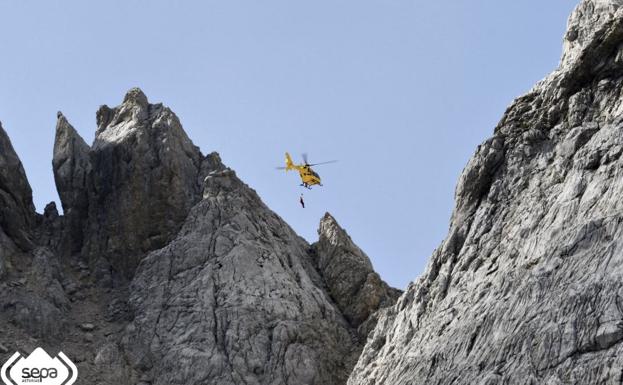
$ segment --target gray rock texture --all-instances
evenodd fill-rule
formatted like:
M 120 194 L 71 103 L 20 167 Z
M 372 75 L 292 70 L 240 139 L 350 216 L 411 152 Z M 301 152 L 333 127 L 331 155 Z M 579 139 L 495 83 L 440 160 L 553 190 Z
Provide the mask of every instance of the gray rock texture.
M 53 170 L 58 193 L 62 202 L 64 214 L 67 222 L 67 243 L 72 246 L 71 253 L 79 253 L 83 245 L 84 229 L 87 223 L 89 205 L 88 192 L 88 180 L 91 170 L 91 166 L 89 154 L 90 148 L 63 115 L 59 111 L 57 121 L 53 160 Z
M 374 270 L 368 256 L 354 243 L 346 232 L 328 212 L 320 221 L 319 234 L 319 240 L 314 246 L 316 257 L 316 265 L 326 284 L 329 293 L 347 320 L 353 327 L 358 328 L 363 325 L 362 336 L 365 338 L 376 320 L 366 323 L 377 310 L 394 304 L 401 293 L 400 291 L 389 287 Z
M 52 228 L 44 228 L 55 221 L 53 205 L 46 208 L 46 215 L 37 215 L 32 201 L 32 193 L 21 163 L 15 152 L 5 131 L 0 126 L 0 322 L 2 329 L 0 336 L 5 346 L 15 346 L 17 339 L 11 337 L 19 334 L 29 336 L 20 340 L 28 342 L 44 337 L 52 341 L 62 336 L 65 323 L 64 317 L 68 309 L 69 303 L 60 281 L 61 277 L 60 261 L 50 248 L 46 246 L 54 232 Z
M 205 182 L 204 199 L 193 208 L 177 237 L 165 247 L 149 254 L 142 262 L 133 281 L 130 301 L 136 317 L 128 329 L 127 349 L 136 366 L 150 370 L 156 384 L 200 384 L 208 380 L 220 384 L 340 384 L 345 382 L 351 368 L 344 366 L 344 357 L 351 354 L 358 344 L 340 312 L 319 285 L 320 278 L 310 262 L 307 244 L 261 202 L 258 196 L 240 181 L 230 169 L 211 171 Z M 176 370 L 181 367 L 193 368 L 193 370 Z
M 53 163 L 56 181 L 67 218 L 73 252 L 80 251 L 94 268 L 98 278 L 108 281 L 131 278 L 140 260 L 147 252 L 162 247 L 175 236 L 191 208 L 201 198 L 200 175 L 203 157 L 199 150 L 186 135 L 176 115 L 161 104 L 149 104 L 142 91 L 136 88 L 127 93 L 122 104 L 114 109 L 102 105 L 97 114 L 98 128 L 93 146 L 89 147 L 60 113 L 58 121 Z
M 113 109 L 103 106 L 98 114 L 98 129 L 91 153 L 92 173 L 89 195 L 89 233 L 86 247 L 89 254 L 104 253 L 109 255 L 112 267 L 130 276 L 139 261 L 134 256 L 164 246 L 176 233 L 191 208 L 200 198 L 200 187 L 197 182 L 202 159 L 199 149 L 194 146 L 183 130 L 177 116 L 169 109 L 159 104 L 148 104 L 146 96 L 138 89 L 132 89 L 126 94 L 123 104 Z
M 28 352 L 41 345 L 51 353 L 61 350 L 77 363 L 80 383 L 126 385 L 197 384 L 244 385 L 344 385 L 379 314 L 377 310 L 393 305 L 400 292 L 387 286 L 373 270 L 368 258 L 329 214 L 321 222 L 319 243 L 311 245 L 301 238 L 222 162 L 217 152 L 204 156 L 187 137 L 174 113 L 160 104 L 150 104 L 140 89 L 131 89 L 117 108 L 101 107 L 97 114 L 98 127 L 93 145 L 88 146 L 62 114 L 58 114 L 52 166 L 64 213 L 60 215 L 54 202 L 47 205 L 43 214 L 35 214 L 25 173 L 2 130 L 0 161 L 12 165 L 0 171 L 0 192 L 7 195 L 0 230 L 0 314 L 0 359 L 6 359 L 16 350 Z M 342 296 L 351 294 L 355 297 L 345 302 Z
M 479 147 L 461 175 L 456 190 L 456 202 L 447 239 L 436 249 L 424 274 L 408 288 L 397 304 L 382 314 L 347 384 L 355 385 L 390 384 L 619 384 L 623 374 L 623 250 L 621 242 L 623 217 L 623 121 L 621 97 L 623 82 L 623 1 L 582 1 L 570 18 L 561 67 L 510 106 L 492 136 Z
M 3 327 L 0 337 L 5 333 L 10 333 L 11 328 L 19 328 L 33 338 L 45 335 L 52 339 L 57 336 L 63 325 L 62 312 L 67 303 L 58 280 L 58 261 L 48 249 L 38 246 L 37 227 L 40 220 L 37 216 L 32 201 L 32 193 L 23 168 L 5 131 L 0 125 L 0 323 Z
M 32 200 L 32 192 L 28 182 L 21 162 L 15 152 L 8 136 L 0 123 L 0 229 L 6 236 L 10 237 L 17 246 L 24 250 L 30 249 L 33 245 L 31 237 L 31 233 L 35 222 L 35 212 Z

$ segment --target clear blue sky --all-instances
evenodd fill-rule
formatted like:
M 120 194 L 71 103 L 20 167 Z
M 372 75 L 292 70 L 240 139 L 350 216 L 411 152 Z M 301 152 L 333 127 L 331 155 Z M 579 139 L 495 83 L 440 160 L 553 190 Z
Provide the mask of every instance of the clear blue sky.
M 89 143 L 94 139 L 96 109 L 101 104 L 118 105 L 129 87 L 140 86 L 152 102 L 163 102 L 177 113 L 190 137 L 205 152 L 218 151 L 225 162 L 304 238 L 315 242 L 319 218 L 329 210 L 370 257 L 383 278 L 402 289 L 423 271 L 430 255 L 446 235 L 457 177 L 478 144 L 491 134 L 507 105 L 558 66 L 566 20 L 577 1 L 510 0 L 442 1 L 399 0 L 307 1 L 71 1 L 4 1 L 0 5 L 0 118 L 25 166 L 39 211 L 48 202 L 57 199 L 51 166 L 56 110 L 61 110 Z M 326 187 L 305 193 L 308 207 L 304 210 L 297 205 L 300 189 L 296 175 L 275 171 L 287 149 L 293 154 L 308 152 L 312 161 L 339 159 L 337 164 L 317 167 Z

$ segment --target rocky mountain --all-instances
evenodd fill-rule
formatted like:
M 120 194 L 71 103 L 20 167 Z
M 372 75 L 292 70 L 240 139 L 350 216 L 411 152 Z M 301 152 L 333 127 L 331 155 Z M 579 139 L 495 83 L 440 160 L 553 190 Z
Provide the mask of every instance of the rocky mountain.
M 623 199 L 623 0 L 583 0 L 570 17 L 560 67 L 509 107 L 489 140 L 481 144 L 459 178 L 449 234 L 432 256 L 425 273 L 407 289 L 396 305 L 383 312 L 347 384 L 353 385 L 460 384 L 620 384 L 623 380 Z
M 387 286 L 373 270 L 370 261 L 329 214 L 321 221 L 318 244 L 311 245 L 301 238 L 222 162 L 218 154 L 203 155 L 187 136 L 174 112 L 161 104 L 150 104 L 141 90 L 132 88 L 118 107 L 101 106 L 97 113 L 98 127 L 93 145 L 88 145 L 59 111 L 52 166 L 64 214 L 60 216 L 54 203 L 49 204 L 42 215 L 35 213 L 31 191 L 22 166 L 5 131 L 0 128 L 0 325 L 0 358 L 5 360 L 17 350 L 27 354 L 40 345 L 53 355 L 61 350 L 76 362 L 79 372 L 78 383 L 119 385 L 226 384 L 345 384 L 380 309 L 394 304 L 401 292 Z
M 359 328 L 359 333 L 362 337 L 366 337 L 372 327 L 376 325 L 377 309 L 391 306 L 400 295 L 400 291 L 389 287 L 374 270 L 367 255 L 360 248 L 356 246 L 346 232 L 328 212 L 320 222 L 319 235 L 319 241 L 313 245 L 315 259 L 315 264 L 325 280 L 329 293 L 348 322 L 353 326 Z
M 5 132 L 0 128 L 0 331 L 0 360 L 17 350 L 29 352 L 39 345 L 54 354 L 60 349 L 79 364 L 79 383 L 160 385 L 169 384 L 413 385 L 418 384 L 620 384 L 623 380 L 623 232 L 623 0 L 582 0 L 570 17 L 560 67 L 509 107 L 489 140 L 480 145 L 459 178 L 448 236 L 433 254 L 426 270 L 403 294 L 383 283 L 367 257 L 329 213 L 320 222 L 318 241 L 311 245 L 301 238 L 222 162 L 217 153 L 204 156 L 186 135 L 174 113 L 160 104 L 151 104 L 139 89 L 130 90 L 119 107 L 98 109 L 95 143 L 87 145 L 61 113 L 58 117 L 53 169 L 64 212 L 61 216 L 52 202 L 41 215 L 35 212 L 26 176 Z

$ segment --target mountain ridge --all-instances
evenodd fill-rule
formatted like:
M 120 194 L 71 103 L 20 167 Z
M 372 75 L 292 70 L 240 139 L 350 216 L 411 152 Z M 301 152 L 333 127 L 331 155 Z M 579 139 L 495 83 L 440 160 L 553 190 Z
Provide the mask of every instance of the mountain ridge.
M 188 137 L 175 113 L 161 104 L 150 104 L 142 90 L 133 87 L 118 107 L 101 106 L 96 114 L 98 126 L 93 144 L 88 146 L 62 113 L 58 113 L 52 166 L 64 213 L 60 216 L 54 203 L 47 205 L 44 214 L 35 214 L 27 178 L 5 132 L 0 130 L 0 164 L 12 164 L 0 173 L 0 188 L 9 192 L 0 211 L 0 274 L 0 318 L 8 327 L 0 337 L 0 343 L 7 349 L 28 351 L 40 346 L 75 357 L 81 380 L 98 384 L 176 384 L 207 383 L 230 384 L 344 384 L 373 324 L 376 310 L 394 303 L 400 292 L 390 288 L 373 272 L 369 259 L 351 242 L 328 255 L 303 240 L 224 164 L 216 152 L 204 156 Z M 346 307 L 328 293 L 337 281 L 315 263 L 317 258 L 331 261 L 337 269 L 354 253 L 361 256 L 349 267 L 375 278 L 362 286 L 360 279 L 343 267 L 340 282 L 352 280 L 366 306 L 358 318 L 345 318 Z M 336 221 L 331 226 L 343 232 Z
M 623 232 L 623 117 L 623 0 L 582 0 L 570 17 L 560 67 L 511 104 L 489 138 L 480 145 L 459 177 L 448 235 L 432 255 L 426 271 L 402 293 L 382 282 L 365 254 L 329 213 L 320 221 L 318 242 L 310 244 L 301 238 L 213 153 L 205 157 L 184 134 L 178 118 L 162 104 L 151 104 L 139 89 L 131 89 L 119 107 L 102 106 L 97 113 L 98 128 L 93 146 L 85 145 L 60 114 L 53 166 L 66 216 L 60 216 L 52 203 L 42 214 L 35 214 L 25 174 L 5 132 L 0 129 L 0 163 L 13 165 L 0 171 L 0 319 L 6 326 L 0 337 L 5 350 L 61 349 L 76 359 L 83 380 L 98 384 L 333 384 L 337 385 L 478 384 L 620 384 L 623 371 L 623 250 L 619 240 Z

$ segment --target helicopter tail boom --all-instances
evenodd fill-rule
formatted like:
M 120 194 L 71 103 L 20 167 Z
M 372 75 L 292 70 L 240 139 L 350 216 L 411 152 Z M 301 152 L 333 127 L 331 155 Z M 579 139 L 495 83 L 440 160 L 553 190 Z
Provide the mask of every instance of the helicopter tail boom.
M 286 167 L 286 171 L 293 170 L 297 169 L 296 168 L 289 153 L 287 152 L 286 151 L 285 157 Z

